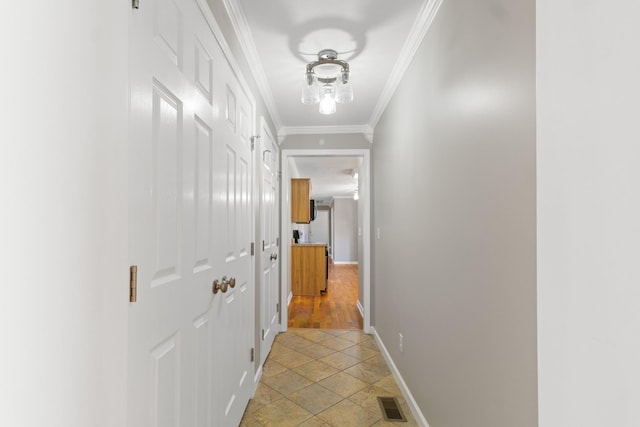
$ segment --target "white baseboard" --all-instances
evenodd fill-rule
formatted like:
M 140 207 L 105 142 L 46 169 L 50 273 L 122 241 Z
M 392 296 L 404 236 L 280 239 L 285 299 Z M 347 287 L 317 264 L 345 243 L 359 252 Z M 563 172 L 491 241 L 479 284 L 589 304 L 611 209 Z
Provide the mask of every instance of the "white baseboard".
M 371 331 L 380 349 L 385 360 L 389 366 L 396 381 L 402 392 L 417 423 L 422 427 L 430 427 L 425 417 L 419 408 L 413 396 L 392 359 L 389 353 L 377 332 L 377 331 L 372 325 Z
M 333 261 L 333 264 L 338 265 L 357 265 L 358 263 L 357 261 L 353 262 L 354 261 Z
M 357 308 L 362 318 L 364 319 L 364 310 L 363 306 L 358 298 L 357 303 Z
M 263 367 L 264 366 L 260 365 L 255 375 L 254 376 L 254 383 L 253 387 L 254 389 L 252 395 L 252 399 L 253 397 L 261 379 L 263 372 Z

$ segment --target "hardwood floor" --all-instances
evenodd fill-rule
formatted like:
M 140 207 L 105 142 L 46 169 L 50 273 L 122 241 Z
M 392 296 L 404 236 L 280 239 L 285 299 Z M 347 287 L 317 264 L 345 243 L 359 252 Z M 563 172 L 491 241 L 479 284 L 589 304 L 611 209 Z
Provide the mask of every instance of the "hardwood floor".
M 288 326 L 292 328 L 344 329 L 363 329 L 363 320 L 356 306 L 358 295 L 358 265 L 335 265 L 331 262 L 329 266 L 329 274 L 328 291 L 322 295 L 314 296 L 294 296 L 289 306 L 288 313 Z

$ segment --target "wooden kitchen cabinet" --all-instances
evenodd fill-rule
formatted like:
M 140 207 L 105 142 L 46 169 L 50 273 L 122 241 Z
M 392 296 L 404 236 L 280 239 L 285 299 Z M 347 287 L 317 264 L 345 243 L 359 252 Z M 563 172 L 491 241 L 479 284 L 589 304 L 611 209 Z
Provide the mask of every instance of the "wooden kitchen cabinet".
M 326 289 L 327 279 L 327 269 L 326 244 L 293 244 L 291 248 L 291 261 L 292 293 L 294 296 L 303 295 L 320 296 L 322 290 Z
M 311 182 L 309 178 L 293 178 L 291 181 L 291 219 L 293 223 L 310 223 L 311 218 L 310 213 Z

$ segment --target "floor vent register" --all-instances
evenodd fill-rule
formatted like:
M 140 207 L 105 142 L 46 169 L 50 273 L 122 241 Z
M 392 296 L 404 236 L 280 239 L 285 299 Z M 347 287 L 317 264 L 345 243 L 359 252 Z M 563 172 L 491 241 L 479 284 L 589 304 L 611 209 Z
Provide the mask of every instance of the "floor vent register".
M 398 402 L 397 398 L 393 397 L 384 397 L 378 396 L 377 399 L 381 408 L 383 415 L 385 421 L 396 422 L 408 422 L 402 411 Z

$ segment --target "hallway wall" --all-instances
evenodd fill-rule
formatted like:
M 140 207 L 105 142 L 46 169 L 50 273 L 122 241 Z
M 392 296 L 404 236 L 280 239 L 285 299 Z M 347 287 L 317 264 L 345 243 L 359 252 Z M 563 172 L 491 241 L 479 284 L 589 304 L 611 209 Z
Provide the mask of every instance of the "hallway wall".
M 537 426 L 536 315 L 535 48 L 534 0 L 445 0 L 403 80 L 375 130 L 373 149 L 374 227 L 374 256 L 373 323 L 431 426 L 528 427 Z M 404 335 L 404 352 L 399 352 L 399 333 Z
M 538 300 L 540 425 L 546 427 L 564 426 L 597 427 L 601 426 L 634 427 L 640 425 L 640 264 L 640 129 L 638 125 L 640 90 L 640 58 L 638 54 L 640 2 L 633 0 L 609 2 L 578 2 L 537 0 L 537 11 L 538 211 Z
M 334 218 L 335 236 L 333 260 L 337 263 L 358 263 L 358 203 L 351 198 L 338 197 L 334 199 Z
M 0 192 L 3 206 L 0 210 L 0 259 L 2 274 L 0 281 L 0 426 L 114 427 L 126 425 L 128 266 L 127 122 L 128 102 L 128 20 L 131 7 L 127 2 L 61 0 L 53 2 L 0 2 L 0 46 L 3 56 L 0 85 L 3 101 L 0 105 Z

